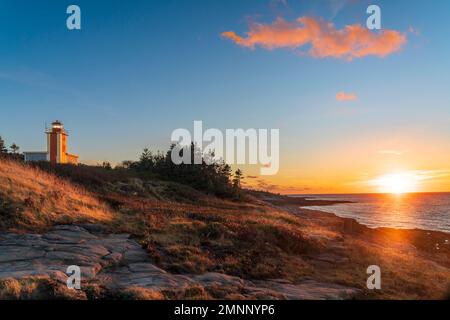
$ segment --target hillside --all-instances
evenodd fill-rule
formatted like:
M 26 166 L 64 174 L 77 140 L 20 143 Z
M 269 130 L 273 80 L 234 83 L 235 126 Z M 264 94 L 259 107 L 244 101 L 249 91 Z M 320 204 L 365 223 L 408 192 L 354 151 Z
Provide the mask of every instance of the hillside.
M 301 209 L 288 198 L 251 192 L 244 201 L 231 201 L 204 194 L 184 185 L 167 181 L 139 178 L 130 173 L 93 167 L 63 167 L 40 169 L 7 160 L 0 160 L 0 298 L 129 298 L 250 299 L 263 298 L 292 299 L 301 298 L 418 299 L 443 298 L 448 295 L 450 284 L 450 248 L 447 244 L 449 234 L 416 230 L 370 229 L 350 219 L 342 219 L 330 214 Z M 80 263 L 88 275 L 79 294 L 67 293 L 61 285 L 64 272 L 62 266 Z M 371 291 L 366 288 L 367 266 L 379 264 L 383 271 L 383 291 Z M 435 250 L 436 243 L 442 243 L 440 251 Z
M 52 225 L 91 222 L 107 222 L 113 219 L 114 214 L 108 206 L 93 196 L 82 187 L 73 184 L 67 180 L 28 166 L 16 161 L 0 158 L 0 229 L 11 229 L 39 231 Z
M 296 218 L 289 214 L 263 206 L 255 199 L 247 203 L 229 201 L 206 195 L 189 187 L 172 182 L 155 180 L 143 181 L 131 175 L 125 175 L 90 167 L 60 167 L 55 171 L 51 168 L 41 169 L 5 159 L 0 161 L 1 204 L 0 216 L 2 229 L 9 233 L 0 233 L 0 279 L 9 274 L 8 280 L 0 280 L 0 297 L 43 298 L 81 298 L 67 292 L 61 284 L 65 265 L 82 264 L 94 283 L 95 297 L 128 296 L 170 298 L 179 297 L 227 298 L 283 297 L 282 292 L 294 297 L 338 297 L 354 290 L 312 281 L 297 287 L 288 283 L 278 283 L 279 290 L 268 289 L 276 284 L 263 281 L 275 278 L 294 279 L 305 272 L 301 269 L 294 270 L 299 259 L 291 260 L 290 255 L 306 253 L 321 245 L 314 240 L 305 238 L 301 230 L 295 230 Z M 170 284 L 187 280 L 193 287 L 181 283 L 179 288 L 162 284 L 159 290 L 137 287 L 126 281 L 119 293 L 107 283 L 98 286 L 98 282 L 115 274 L 113 269 L 131 263 L 146 264 L 152 278 L 154 270 Z M 126 237 L 137 240 L 142 248 L 136 261 L 120 252 L 121 243 L 114 242 L 115 250 L 107 251 L 109 238 L 124 241 L 123 246 L 129 246 Z M 11 268 L 20 250 L 21 264 Z M 75 249 L 63 246 L 66 241 L 76 244 Z M 53 249 L 55 238 L 62 242 L 56 246 L 64 249 Z M 89 243 L 94 237 L 96 246 L 93 252 Z M 12 232 L 31 233 L 26 238 Z M 83 292 L 80 297 L 89 297 L 91 293 Z M 130 295 L 127 289 L 139 291 Z M 98 252 L 105 252 L 103 257 L 96 256 Z M 260 282 L 244 282 L 244 278 Z M 103 258 L 107 256 L 115 256 L 112 260 Z M 306 292 L 298 288 L 308 288 Z M 81 226 L 72 228 L 67 225 Z

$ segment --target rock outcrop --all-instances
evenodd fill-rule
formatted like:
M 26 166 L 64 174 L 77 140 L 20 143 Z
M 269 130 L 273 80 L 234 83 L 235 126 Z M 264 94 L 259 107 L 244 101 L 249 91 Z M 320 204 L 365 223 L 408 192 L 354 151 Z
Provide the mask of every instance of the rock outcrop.
M 219 273 L 208 273 L 200 275 L 187 274 L 183 275 L 169 273 L 157 267 L 151 260 L 144 249 L 126 234 L 107 234 L 99 225 L 89 225 L 71 226 L 63 225 L 55 227 L 45 234 L 26 234 L 0 233 L 0 279 L 23 279 L 33 277 L 47 277 L 65 285 L 67 278 L 66 271 L 68 266 L 75 265 L 80 266 L 83 286 L 94 283 L 109 290 L 123 290 L 134 288 L 164 293 L 171 292 L 179 292 L 194 287 L 206 289 L 211 288 L 224 292 L 224 297 L 248 299 L 260 298 L 271 299 L 348 299 L 357 293 L 357 289 L 330 284 L 320 283 L 310 280 L 297 284 L 293 284 L 283 280 L 251 281 Z

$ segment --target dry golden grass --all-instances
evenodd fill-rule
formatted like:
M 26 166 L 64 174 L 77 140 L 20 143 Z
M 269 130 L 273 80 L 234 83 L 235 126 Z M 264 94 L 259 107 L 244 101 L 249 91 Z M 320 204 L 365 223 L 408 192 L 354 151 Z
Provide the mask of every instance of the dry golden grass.
M 46 277 L 31 277 L 18 280 L 10 278 L 8 279 L 0 279 L 0 300 L 45 300 L 49 299 L 68 300 L 75 300 L 86 299 L 84 292 L 68 289 L 66 286 L 56 282 L 56 281 Z
M 125 290 L 120 293 L 121 297 L 121 298 L 129 300 L 165 300 L 166 298 L 161 292 L 149 289 L 147 289 L 139 287 L 132 287 Z
M 360 299 L 435 299 L 450 298 L 450 246 L 444 244 L 436 251 L 436 243 L 445 243 L 449 234 L 416 230 L 370 229 L 348 219 L 342 219 L 330 214 L 300 209 L 296 206 L 275 207 L 255 199 L 244 203 L 222 200 L 192 191 L 189 187 L 152 181 L 150 188 L 140 181 L 120 183 L 119 188 L 111 188 L 111 184 L 90 193 L 64 179 L 13 161 L 0 159 L 0 228 L 37 231 L 52 225 L 88 222 L 107 224 L 113 232 L 126 232 L 132 234 L 146 248 L 156 264 L 166 270 L 176 273 L 189 273 L 220 272 L 248 279 L 285 279 L 296 283 L 308 279 L 345 285 L 361 289 Z M 85 291 L 87 298 L 150 299 L 199 299 L 241 297 L 235 292 L 227 292 L 220 288 L 216 290 L 194 287 L 178 292 L 157 292 L 133 288 L 120 292 L 103 292 L 100 287 Z M 13 280 L 0 282 L 0 298 L 34 297 L 46 295 L 66 297 L 47 279 L 19 281 Z M 382 291 L 370 291 L 366 289 L 367 267 L 374 264 L 382 268 Z M 96 196 L 111 204 L 116 211 L 112 210 Z
M 126 218 L 118 227 L 137 236 L 159 266 L 174 273 L 203 273 L 209 271 L 220 272 L 248 279 L 266 279 L 281 278 L 296 282 L 312 279 L 322 282 L 340 284 L 361 289 L 359 299 L 441 299 L 447 297 L 450 289 L 450 248 L 434 249 L 437 242 L 443 243 L 448 238 L 448 234 L 423 231 L 386 229 L 370 229 L 351 221 L 328 214 L 306 210 L 298 210 L 299 215 L 262 203 L 237 203 L 211 198 L 210 203 L 199 206 L 111 194 Z M 367 267 L 374 264 L 382 268 L 382 291 L 371 291 L 366 289 Z
M 16 161 L 5 159 L 0 159 L 0 227 L 4 229 L 25 229 L 40 230 L 51 225 L 58 224 L 81 222 L 104 222 L 111 221 L 114 215 L 107 205 L 97 199 L 83 188 L 74 185 L 68 181 Z
M 122 219 L 117 220 L 116 230 L 133 234 L 141 241 L 157 264 L 164 269 L 177 273 L 202 273 L 211 271 L 224 273 L 250 279 L 286 278 L 296 281 L 312 272 L 304 262 L 302 256 L 311 253 L 315 253 L 321 250 L 321 243 L 303 232 L 303 223 L 301 219 L 283 211 L 252 203 L 239 203 L 211 198 L 208 204 L 199 205 L 161 201 L 115 194 L 110 194 L 122 213 Z
M 450 235 L 445 233 L 420 230 L 401 230 L 385 228 L 377 229 L 370 229 L 348 219 L 342 219 L 330 214 L 307 210 L 301 210 L 311 224 L 308 234 L 323 235 L 325 249 L 320 256 L 328 256 L 330 262 L 311 255 L 309 263 L 314 271 L 313 277 L 320 281 L 340 284 L 360 288 L 361 292 L 358 298 L 364 299 L 448 299 L 450 291 L 450 246 L 441 245 L 441 249 L 436 250 L 435 243 L 443 244 Z M 382 290 L 373 291 L 366 288 L 367 277 L 366 268 L 371 265 L 377 265 L 381 268 L 382 276 Z

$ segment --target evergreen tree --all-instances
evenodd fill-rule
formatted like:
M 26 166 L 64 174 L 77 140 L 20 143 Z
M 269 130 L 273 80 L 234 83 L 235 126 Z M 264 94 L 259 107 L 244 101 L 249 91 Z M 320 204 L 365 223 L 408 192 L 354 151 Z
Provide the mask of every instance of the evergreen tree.
M 241 170 L 239 169 L 238 168 L 235 172 L 233 180 L 233 187 L 236 189 L 240 189 L 241 187 L 241 183 L 243 179 L 243 174 Z
M 19 146 L 18 146 L 14 143 L 10 146 L 10 150 L 11 149 L 13 154 L 16 155 L 18 152 L 20 148 Z
M 1 136 L 0 137 L 0 154 L 5 153 L 9 152 L 8 151 L 5 145 L 5 142 Z
M 143 171 L 151 170 L 153 166 L 153 156 L 151 151 L 147 148 L 146 147 L 143 151 L 143 152 L 140 157 L 139 165 L 139 169 Z
M 108 170 L 112 170 L 112 166 L 111 165 L 108 161 L 104 161 L 102 164 L 102 166 L 103 168 Z

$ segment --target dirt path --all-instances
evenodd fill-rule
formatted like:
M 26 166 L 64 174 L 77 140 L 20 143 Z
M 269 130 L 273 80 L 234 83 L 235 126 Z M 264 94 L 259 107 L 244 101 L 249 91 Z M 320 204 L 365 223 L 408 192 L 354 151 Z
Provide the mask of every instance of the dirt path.
M 62 284 L 66 283 L 67 276 L 65 272 L 69 265 L 77 265 L 81 268 L 83 284 L 94 283 L 111 290 L 121 290 L 129 288 L 140 288 L 153 290 L 159 292 L 179 292 L 194 287 L 215 288 L 227 293 L 225 297 L 244 298 L 307 299 L 348 299 L 357 293 L 357 289 L 330 284 L 325 284 L 310 280 L 298 284 L 294 284 L 281 280 L 259 281 L 250 281 L 228 275 L 216 273 L 207 273 L 200 275 L 179 275 L 171 274 L 159 268 L 151 261 L 146 252 L 140 245 L 126 234 L 104 234 L 101 226 L 91 225 L 82 226 L 58 226 L 44 234 L 28 234 L 0 233 L 0 279 L 12 278 L 21 279 L 32 277 L 48 277 L 57 281 Z

